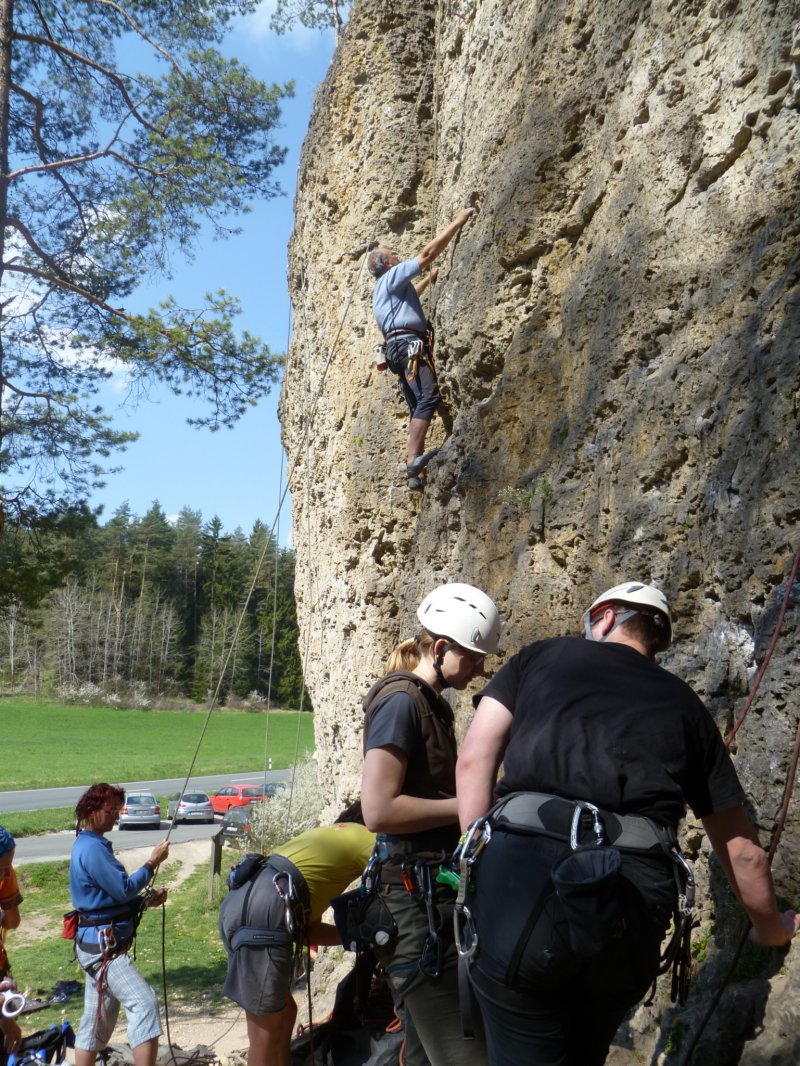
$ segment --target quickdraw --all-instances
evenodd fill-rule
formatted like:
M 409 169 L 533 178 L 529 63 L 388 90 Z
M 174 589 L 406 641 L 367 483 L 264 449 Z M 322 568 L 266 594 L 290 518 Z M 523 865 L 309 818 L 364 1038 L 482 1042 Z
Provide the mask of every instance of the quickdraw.
M 476 860 L 491 839 L 492 834 L 491 825 L 487 816 L 482 816 L 468 828 L 454 855 L 454 859 L 459 869 L 459 877 L 457 893 L 454 909 L 454 932 L 456 948 L 460 957 L 466 959 L 471 957 L 478 948 L 478 935 L 471 911 L 466 902 L 471 883 L 472 869 Z
M 431 371 L 435 372 L 433 356 L 429 354 L 425 344 L 421 339 L 418 338 L 410 342 L 406 350 L 405 378 L 409 383 L 414 381 L 418 374 L 420 361 L 428 366 Z

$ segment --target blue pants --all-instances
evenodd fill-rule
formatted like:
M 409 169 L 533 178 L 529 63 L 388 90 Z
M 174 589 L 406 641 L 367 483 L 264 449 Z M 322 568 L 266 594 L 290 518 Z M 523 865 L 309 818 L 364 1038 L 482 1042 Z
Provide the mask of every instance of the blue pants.
M 399 386 L 409 408 L 411 418 L 430 422 L 440 402 L 440 396 L 436 374 L 424 360 L 421 353 L 418 359 L 417 372 L 409 381 L 406 373 L 408 345 L 420 339 L 413 335 L 403 334 L 389 339 L 387 346 L 387 361 L 389 368 L 398 378 Z M 426 340 L 423 344 L 424 353 L 430 358 L 430 350 Z

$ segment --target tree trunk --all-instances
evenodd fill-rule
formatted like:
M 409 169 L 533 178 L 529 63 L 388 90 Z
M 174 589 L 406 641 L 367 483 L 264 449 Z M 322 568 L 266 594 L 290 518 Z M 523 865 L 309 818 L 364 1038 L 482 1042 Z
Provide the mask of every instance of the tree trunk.
M 1 287 L 3 278 L 5 257 L 5 223 L 8 205 L 9 143 L 12 41 L 14 0 L 0 0 L 0 449 L 3 441 L 4 361 L 4 352 L 2 343 L 3 325 L 3 303 Z M 4 511 L 0 506 L 0 534 L 2 534 L 5 521 Z

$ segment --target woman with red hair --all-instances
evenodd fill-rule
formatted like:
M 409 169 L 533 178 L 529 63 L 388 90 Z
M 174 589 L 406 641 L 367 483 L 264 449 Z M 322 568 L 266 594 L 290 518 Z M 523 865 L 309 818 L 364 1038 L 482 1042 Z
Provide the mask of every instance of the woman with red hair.
M 137 970 L 128 954 L 143 909 L 163 903 L 168 895 L 165 888 L 141 895 L 170 851 L 167 839 L 159 843 L 142 866 L 130 875 L 114 856 L 111 843 L 104 835 L 113 828 L 124 801 L 124 790 L 108 783 L 98 783 L 88 788 L 76 805 L 76 840 L 72 850 L 69 874 L 72 902 L 79 915 L 76 943 L 76 957 L 86 975 L 84 1012 L 76 1035 L 75 1066 L 94 1066 L 97 1052 L 108 1045 L 117 1020 L 120 1003 L 125 1007 L 128 1023 L 128 1037 L 136 1066 L 155 1066 L 158 1039 L 162 1031 L 155 992 Z

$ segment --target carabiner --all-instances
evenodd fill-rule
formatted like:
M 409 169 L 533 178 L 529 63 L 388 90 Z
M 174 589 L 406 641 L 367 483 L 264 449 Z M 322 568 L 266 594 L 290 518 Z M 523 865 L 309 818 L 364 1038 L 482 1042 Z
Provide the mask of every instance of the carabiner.
M 470 958 L 478 948 L 478 934 L 469 908 L 465 905 L 456 904 L 454 911 L 454 937 L 458 955 L 463 958 Z M 469 941 L 467 944 L 465 934 L 468 934 Z
M 573 815 L 570 836 L 570 845 L 573 852 L 581 847 L 580 838 L 580 823 L 583 812 L 588 810 L 592 815 L 595 844 L 599 846 L 606 844 L 605 832 L 600 815 L 600 809 L 587 801 L 575 801 L 575 809 Z

